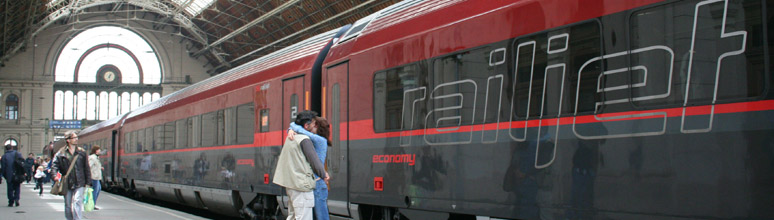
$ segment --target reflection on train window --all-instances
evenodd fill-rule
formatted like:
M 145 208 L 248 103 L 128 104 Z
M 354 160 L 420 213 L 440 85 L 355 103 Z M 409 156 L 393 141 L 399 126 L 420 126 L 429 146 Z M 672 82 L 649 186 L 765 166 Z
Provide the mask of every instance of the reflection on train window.
M 515 63 L 512 86 L 510 91 L 513 105 L 511 112 L 513 120 L 533 119 L 539 117 L 557 117 L 560 112 L 564 115 L 574 113 L 575 100 L 578 93 L 578 79 L 580 82 L 579 112 L 593 111 L 595 100 L 599 100 L 600 96 L 595 96 L 597 77 L 600 73 L 599 68 L 599 62 L 593 62 L 584 66 L 587 61 L 601 56 L 601 31 L 597 22 L 586 22 L 565 28 L 544 32 L 521 38 L 514 42 L 511 50 L 514 57 Z M 578 77 L 578 72 L 583 69 L 580 79 Z
M 419 119 L 418 113 L 425 112 L 425 102 L 414 102 L 417 100 L 422 100 L 428 84 L 424 67 L 423 62 L 418 64 L 412 64 L 376 73 L 374 77 L 374 129 L 378 132 L 421 127 L 424 122 Z M 412 124 L 412 115 L 417 117 L 415 117 Z M 403 127 L 400 123 L 403 122 Z
M 340 87 L 338 83 L 335 83 L 331 88 L 331 112 L 329 121 L 331 128 L 332 147 L 331 149 L 332 151 L 327 158 L 331 159 L 329 164 L 333 173 L 337 173 L 339 171 L 341 160 L 334 158 L 332 158 L 343 154 L 341 151 L 343 142 L 340 140 L 341 135 L 341 130 L 340 128 L 341 124 Z
M 164 125 L 156 125 L 158 126 L 154 126 L 154 133 L 153 150 L 163 150 L 164 148 L 164 136 L 165 134 L 164 129 Z
M 236 139 L 237 131 L 237 125 L 236 106 L 232 107 L 229 107 L 224 110 L 225 122 L 225 140 L 224 144 L 227 145 L 232 145 L 237 143 Z
M 217 132 L 218 128 L 217 124 L 217 111 L 212 112 L 201 115 L 201 146 L 204 147 L 215 146 L 217 142 Z
M 484 91 L 489 73 L 495 70 L 489 66 L 489 57 L 491 50 L 489 47 L 482 47 L 473 50 L 448 56 L 434 60 L 433 64 L 432 89 L 427 91 L 429 108 L 434 110 L 429 111 L 425 127 L 429 128 L 450 127 L 472 124 L 475 112 L 483 113 L 484 99 L 478 99 L 477 94 L 478 91 Z
M 134 152 L 144 152 L 142 151 L 147 148 L 145 146 L 146 144 L 145 134 L 144 130 L 141 129 L 136 131 L 137 132 L 136 145 L 136 151 Z
M 175 139 L 175 122 L 169 122 L 164 124 L 164 129 L 163 127 L 164 132 L 163 139 L 163 147 L 165 150 L 170 149 L 174 149 Z
M 718 101 L 749 98 L 756 98 L 762 95 L 766 87 L 763 25 L 764 20 L 761 1 L 741 0 L 739 1 L 721 1 L 696 8 L 697 1 L 683 1 L 635 12 L 630 20 L 631 34 L 630 46 L 632 50 L 643 50 L 639 53 L 633 53 L 630 58 L 631 66 L 647 66 L 647 76 L 645 85 L 631 89 L 631 97 L 636 106 L 680 105 L 684 103 L 687 95 L 688 105 L 697 105 L 710 104 L 715 97 Z M 636 74 L 632 73 L 631 85 L 644 81 Z M 671 52 L 675 60 L 670 64 Z
M 215 146 L 219 146 L 224 145 L 226 135 L 225 134 L 225 126 L 226 128 L 225 121 L 224 110 L 219 110 L 217 111 L 216 112 L 216 118 L 217 122 L 216 127 L 217 125 L 216 133 L 217 131 Z
M 185 118 L 176 121 L 176 130 L 175 132 L 176 140 L 175 144 L 176 148 L 185 148 L 190 147 L 189 136 L 188 132 L 189 126 L 188 128 L 190 118 Z
M 237 118 L 236 123 L 236 144 L 248 144 L 253 143 L 253 135 L 255 131 L 255 108 L 252 102 L 244 105 L 237 106 L 236 113 Z
M 269 130 L 269 109 L 261 109 L 260 112 L 260 132 L 268 132 Z
M 157 149 L 154 137 L 154 131 L 153 127 L 149 127 L 145 129 L 145 146 L 144 151 L 154 151 Z
M 291 122 L 294 122 L 296 118 L 296 116 L 299 110 L 298 103 L 298 95 L 296 94 L 292 94 L 290 100 L 290 114 L 289 112 Z

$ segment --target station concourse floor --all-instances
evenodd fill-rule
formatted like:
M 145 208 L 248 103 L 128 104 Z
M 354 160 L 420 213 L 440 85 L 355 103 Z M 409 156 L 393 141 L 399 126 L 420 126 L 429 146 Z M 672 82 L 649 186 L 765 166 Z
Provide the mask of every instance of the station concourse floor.
M 64 212 L 64 201 L 63 196 L 55 196 L 48 193 L 52 183 L 44 184 L 44 189 L 42 197 L 38 195 L 39 190 L 33 190 L 35 185 L 31 180 L 29 184 L 23 182 L 21 186 L 20 206 L 7 207 L 7 182 L 4 178 L 0 186 L 0 219 L 5 220 L 44 220 L 65 219 Z M 117 219 L 170 219 L 206 219 L 198 216 L 183 212 L 136 201 L 122 196 L 103 191 L 99 195 L 97 207 L 101 209 L 90 212 L 83 212 L 87 219 L 108 219 L 112 220 Z

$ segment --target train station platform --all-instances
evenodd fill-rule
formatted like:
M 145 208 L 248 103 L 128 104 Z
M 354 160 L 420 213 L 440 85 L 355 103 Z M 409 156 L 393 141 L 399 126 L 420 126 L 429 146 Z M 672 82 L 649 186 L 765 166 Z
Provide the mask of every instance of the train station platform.
M 32 181 L 28 184 L 22 182 L 21 191 L 20 207 L 7 207 L 7 182 L 3 178 L 3 182 L 0 186 L 0 219 L 5 220 L 41 220 L 64 219 L 64 200 L 62 196 L 56 196 L 49 194 L 51 183 L 45 184 L 44 188 L 43 195 L 38 195 L 39 190 L 33 190 L 35 185 Z M 183 212 L 136 201 L 122 196 L 102 191 L 99 196 L 97 206 L 100 210 L 89 212 L 83 212 L 87 219 L 167 219 L 207 219 L 198 216 Z

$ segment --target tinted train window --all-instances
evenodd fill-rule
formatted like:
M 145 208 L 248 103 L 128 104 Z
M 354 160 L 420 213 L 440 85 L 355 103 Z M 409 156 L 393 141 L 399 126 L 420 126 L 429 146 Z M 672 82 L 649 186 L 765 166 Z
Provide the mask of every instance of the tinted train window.
M 145 145 L 145 134 L 144 130 L 140 129 L 141 130 L 134 131 L 137 133 L 136 137 L 136 141 L 135 152 L 143 152 L 144 149 L 146 149 Z
M 601 34 L 598 22 L 587 22 L 567 27 L 540 33 L 527 37 L 518 39 L 513 45 L 511 51 L 514 57 L 515 65 L 514 81 L 512 85 L 515 89 L 510 90 L 513 106 L 511 110 L 514 120 L 534 119 L 540 117 L 557 117 L 560 112 L 565 115 L 574 113 L 575 100 L 578 98 L 579 112 L 593 110 L 595 101 L 602 98 L 595 95 L 595 84 L 600 73 L 598 62 L 587 62 L 601 55 Z M 583 70 L 579 79 L 579 72 L 582 68 Z M 580 89 L 578 89 L 578 80 L 580 80 Z
M 253 103 L 249 103 L 242 105 L 238 106 L 236 112 L 237 118 L 236 122 L 237 126 L 236 130 L 237 132 L 236 138 L 237 138 L 236 144 L 248 144 L 253 143 L 253 135 L 255 131 L 255 112 L 254 108 Z
M 160 125 L 155 127 L 145 128 L 145 149 L 149 151 L 154 151 L 159 149 L 158 144 L 162 141 L 158 138 L 164 133 Z
M 449 127 L 453 127 L 463 125 L 470 125 L 474 123 L 474 117 L 483 115 L 484 104 L 485 98 L 478 99 L 479 90 L 485 93 L 487 79 L 494 70 L 489 64 L 489 57 L 491 50 L 488 46 L 469 51 L 437 59 L 433 61 L 432 89 L 427 92 L 429 103 L 428 101 L 429 108 L 433 110 L 428 113 L 426 128 Z
M 189 123 L 190 118 L 187 118 L 176 121 L 176 140 L 175 144 L 176 148 L 185 148 L 190 147 L 189 136 L 189 127 L 190 121 Z
M 217 142 L 217 132 L 218 128 L 217 121 L 217 111 L 201 115 L 201 146 L 204 147 L 215 146 Z
M 225 133 L 225 126 L 226 128 L 224 110 L 219 110 L 216 112 L 217 124 L 217 139 L 215 145 L 220 146 L 220 145 L 224 145 L 226 136 Z
M 633 53 L 629 58 L 632 66 L 631 85 L 640 85 L 631 89 L 632 102 L 637 106 L 682 105 L 687 97 L 689 105 L 699 105 L 710 104 L 715 96 L 720 100 L 759 97 L 765 89 L 767 80 L 765 79 L 764 32 L 761 1 L 744 0 L 740 1 L 723 1 L 699 6 L 700 1 L 683 1 L 635 12 L 630 20 L 631 32 L 630 46 Z M 634 67 L 647 68 L 647 76 L 643 71 L 635 71 Z
M 404 129 L 409 130 L 423 127 L 423 117 L 419 117 L 426 112 L 426 107 L 425 96 L 428 85 L 428 75 L 425 71 L 425 65 L 419 63 L 396 68 L 376 73 L 374 77 L 374 129 L 378 132 Z
M 169 122 L 165 124 L 164 123 L 163 148 L 166 149 L 174 149 L 175 141 L 175 122 Z

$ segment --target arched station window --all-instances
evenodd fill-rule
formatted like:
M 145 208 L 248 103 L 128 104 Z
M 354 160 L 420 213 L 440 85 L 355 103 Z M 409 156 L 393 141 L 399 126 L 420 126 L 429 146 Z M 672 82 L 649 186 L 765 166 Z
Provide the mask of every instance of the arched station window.
M 9 138 L 5 140 L 3 146 L 10 145 L 15 148 L 18 146 L 18 142 L 13 138 Z
M 59 53 L 55 69 L 54 110 L 54 120 L 105 120 L 126 113 L 158 99 L 161 91 L 162 73 L 160 62 L 156 54 L 156 50 L 138 33 L 126 28 L 115 26 L 97 26 L 75 34 L 72 38 Z

